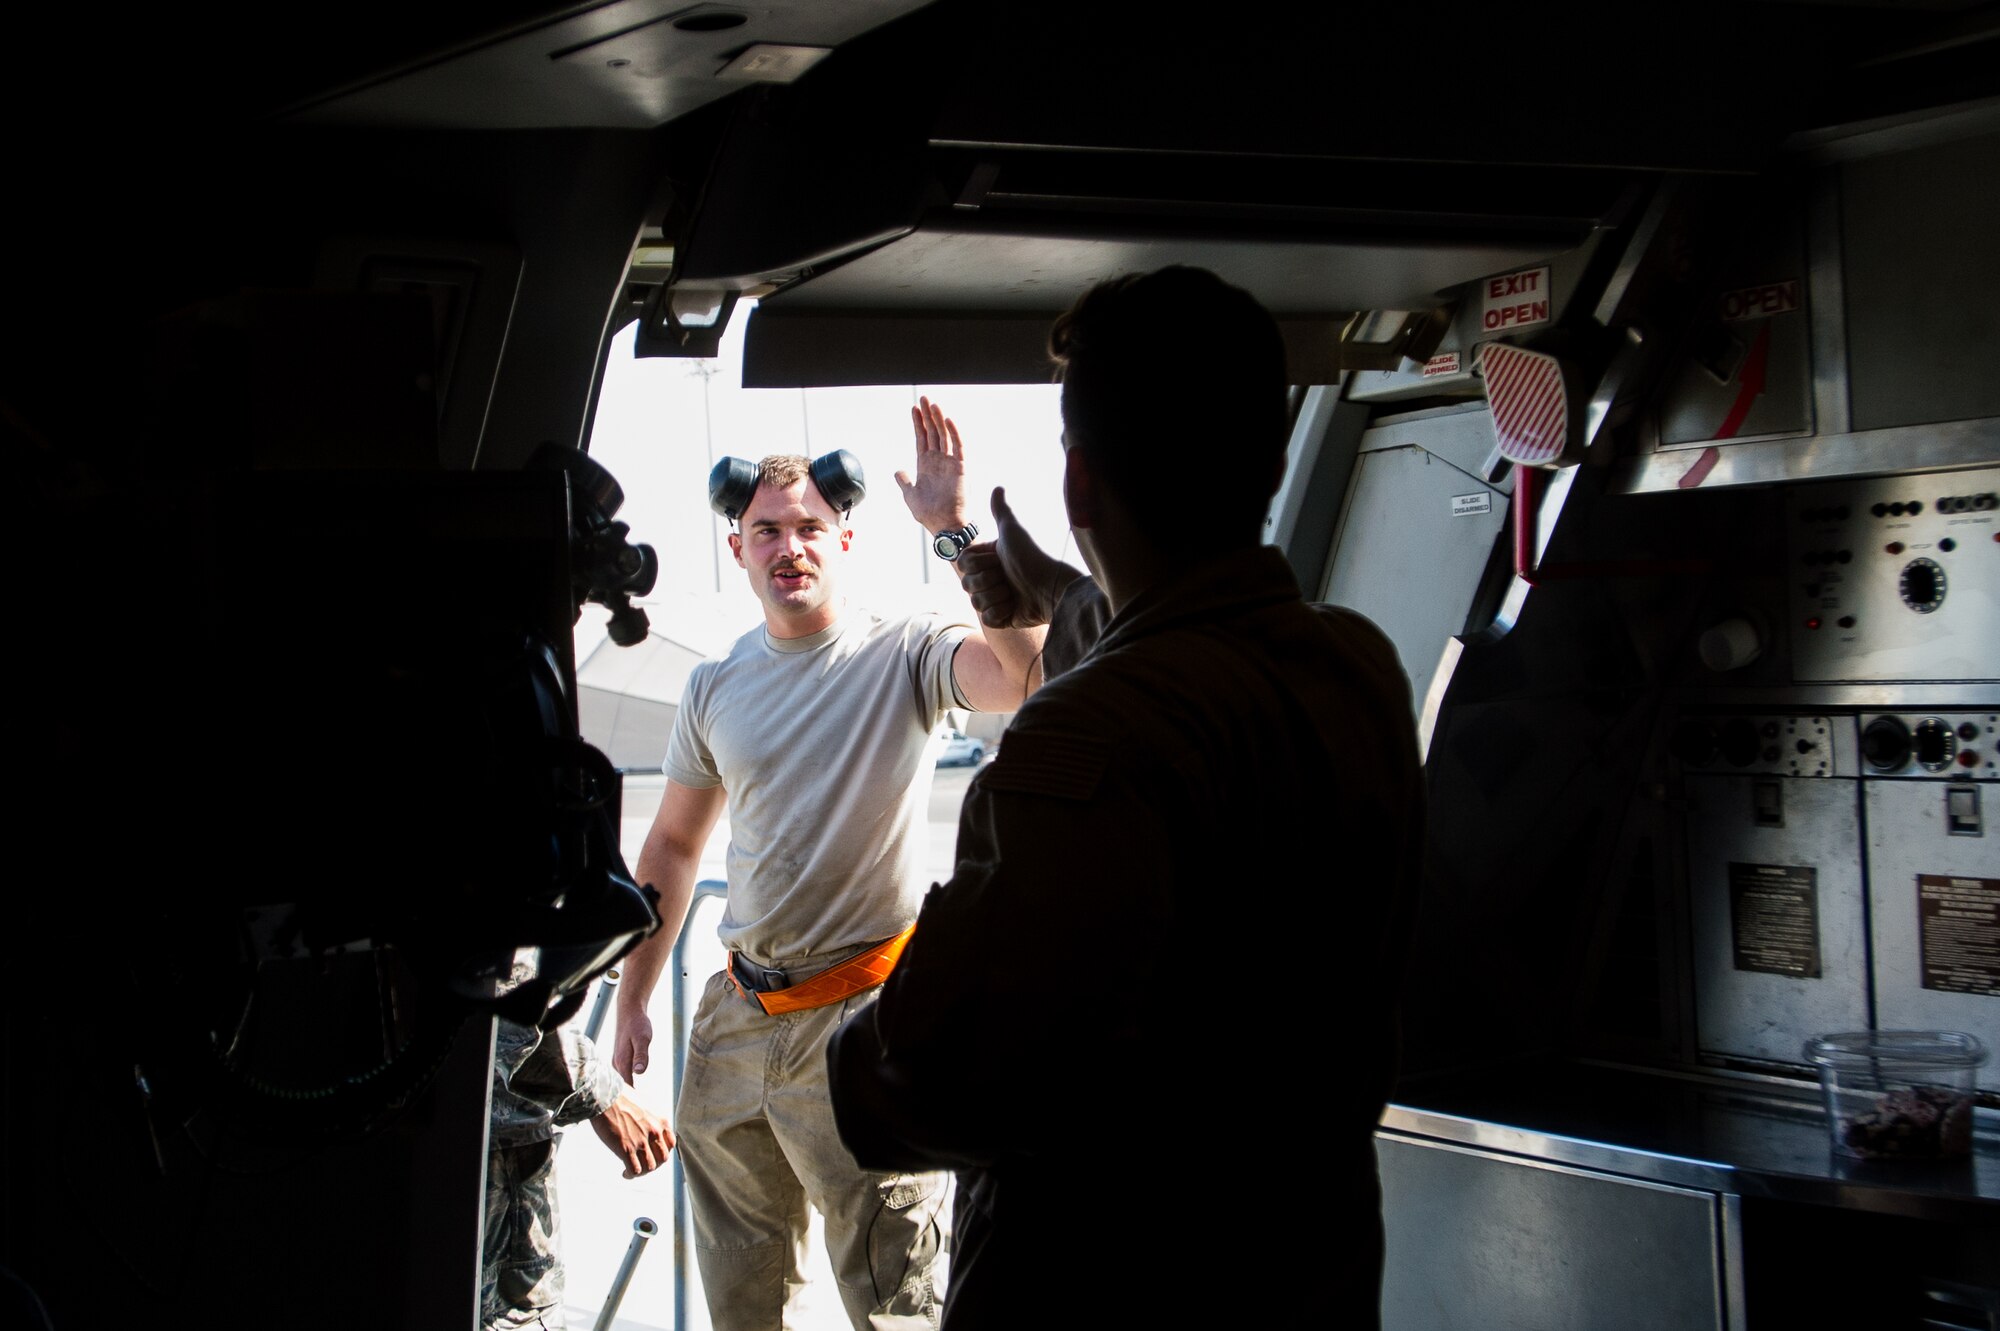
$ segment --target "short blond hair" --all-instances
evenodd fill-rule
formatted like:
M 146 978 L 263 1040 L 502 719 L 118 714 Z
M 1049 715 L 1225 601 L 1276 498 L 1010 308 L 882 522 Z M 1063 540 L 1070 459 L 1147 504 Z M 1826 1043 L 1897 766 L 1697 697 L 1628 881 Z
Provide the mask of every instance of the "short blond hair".
M 811 464 L 803 455 L 778 454 L 765 456 L 759 463 L 758 484 L 780 490 L 787 489 L 800 481 L 809 477 Z

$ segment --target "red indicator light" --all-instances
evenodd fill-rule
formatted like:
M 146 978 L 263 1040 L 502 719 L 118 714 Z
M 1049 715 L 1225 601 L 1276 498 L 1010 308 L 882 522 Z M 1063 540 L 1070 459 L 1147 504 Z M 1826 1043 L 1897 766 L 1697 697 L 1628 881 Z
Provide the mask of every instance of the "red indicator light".
M 1980 760 L 1975 750 L 1961 750 L 1957 758 L 1961 766 L 1969 768 L 1977 766 Z
M 1818 630 L 1822 625 L 1821 617 L 1815 616 L 1805 619 L 1805 627 L 1810 630 Z
M 1902 553 L 1905 549 L 1904 543 L 1899 541 L 1895 542 L 1890 542 L 1885 548 L 1887 553 L 1894 555 Z

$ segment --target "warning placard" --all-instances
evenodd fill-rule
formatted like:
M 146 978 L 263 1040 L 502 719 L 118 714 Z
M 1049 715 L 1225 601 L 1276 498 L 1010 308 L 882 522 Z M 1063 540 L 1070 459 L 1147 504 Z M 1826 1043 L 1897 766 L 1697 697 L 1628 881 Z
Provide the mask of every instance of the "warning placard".
M 1451 496 L 1451 513 L 1453 517 L 1473 516 L 1492 512 L 1491 496 L 1489 492 L 1480 492 L 1472 494 Z
M 1482 285 L 1482 331 L 1488 334 L 1500 334 L 1549 322 L 1551 317 L 1550 268 L 1541 268 L 1488 278 Z
M 1817 925 L 1816 870 L 1810 867 L 1730 863 L 1729 870 L 1734 969 L 1804 978 L 1821 978 L 1821 967 Z
M 2000 996 L 2000 879 L 1939 875 L 1917 875 L 1922 987 L 1935 991 Z

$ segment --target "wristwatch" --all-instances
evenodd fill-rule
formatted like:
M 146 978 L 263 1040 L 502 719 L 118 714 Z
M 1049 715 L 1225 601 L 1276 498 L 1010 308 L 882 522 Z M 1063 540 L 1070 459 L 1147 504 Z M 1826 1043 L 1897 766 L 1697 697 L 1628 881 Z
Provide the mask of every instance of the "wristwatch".
M 934 538 L 933 549 L 938 556 L 948 562 L 956 561 L 965 548 L 971 544 L 978 534 L 977 526 L 969 522 L 964 527 L 939 531 Z

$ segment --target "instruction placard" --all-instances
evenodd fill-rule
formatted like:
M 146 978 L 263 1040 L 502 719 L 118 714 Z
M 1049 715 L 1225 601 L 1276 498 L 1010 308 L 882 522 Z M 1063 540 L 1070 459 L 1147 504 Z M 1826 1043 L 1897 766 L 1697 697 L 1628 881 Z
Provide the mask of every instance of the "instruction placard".
M 1804 978 L 1821 978 L 1821 965 L 1817 923 L 1816 869 L 1809 867 L 1733 863 L 1729 864 L 1732 935 L 1735 969 Z
M 2000 879 L 1921 874 L 1917 877 L 1922 987 L 1934 991 L 2000 996 Z

